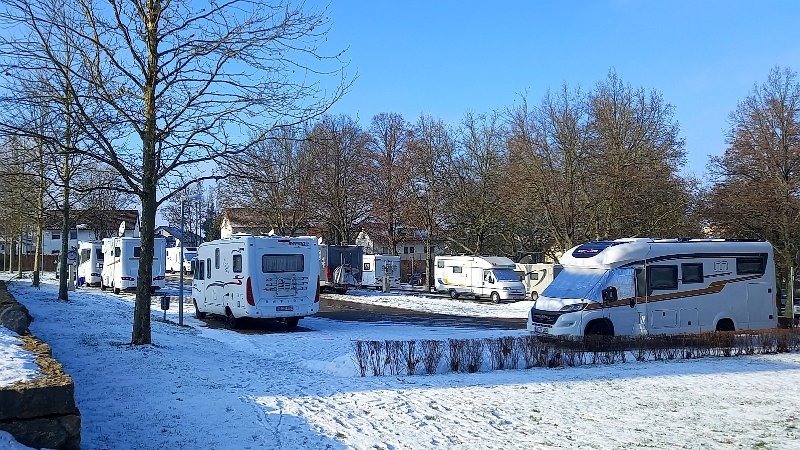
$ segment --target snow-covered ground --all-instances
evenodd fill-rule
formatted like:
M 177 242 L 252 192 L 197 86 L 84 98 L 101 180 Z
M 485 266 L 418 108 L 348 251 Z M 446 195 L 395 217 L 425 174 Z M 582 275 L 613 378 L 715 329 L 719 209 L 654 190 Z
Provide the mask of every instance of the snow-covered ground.
M 153 346 L 134 347 L 124 344 L 130 340 L 133 305 L 131 295 L 116 296 L 91 288 L 72 293 L 69 303 L 56 301 L 55 285 L 47 284 L 37 291 L 28 280 L 10 283 L 9 289 L 37 317 L 30 330 L 52 346 L 54 355 L 75 381 L 76 399 L 82 415 L 82 448 L 145 449 L 313 449 L 501 448 L 749 448 L 800 449 L 800 353 L 660 362 L 629 362 L 624 364 L 556 369 L 511 370 L 412 376 L 358 377 L 351 356 L 351 342 L 356 339 L 438 339 L 521 334 L 525 331 L 458 329 L 377 323 L 341 322 L 312 317 L 303 319 L 297 332 L 277 326 L 265 334 L 247 334 L 221 329 L 210 329 L 187 315 L 185 328 L 153 320 Z M 176 304 L 167 316 L 175 321 Z M 0 447 L 6 442 L 0 433 Z
M 463 299 L 453 300 L 448 297 L 412 295 L 405 293 L 384 293 L 376 291 L 358 290 L 352 290 L 346 295 L 325 294 L 328 298 L 339 300 L 384 306 L 417 311 L 461 316 L 480 317 L 515 318 L 526 319 L 529 312 L 534 302 L 530 301 L 524 301 L 496 304 L 492 304 L 487 301 L 477 301 L 470 299 Z

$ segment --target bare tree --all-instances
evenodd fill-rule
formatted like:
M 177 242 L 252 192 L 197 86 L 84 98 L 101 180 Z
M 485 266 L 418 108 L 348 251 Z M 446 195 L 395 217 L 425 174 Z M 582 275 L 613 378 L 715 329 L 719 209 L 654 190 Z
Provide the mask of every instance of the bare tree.
M 449 236 L 454 245 L 471 254 L 484 254 L 490 247 L 494 252 L 498 250 L 497 239 L 503 226 L 507 219 L 506 214 L 511 201 L 502 183 L 503 173 L 506 168 L 506 131 L 497 113 L 486 115 L 476 115 L 467 112 L 461 124 L 457 155 L 454 159 L 456 175 L 453 180 L 447 211 L 451 214 Z
M 665 103 L 660 94 L 654 91 L 646 92 L 643 88 L 635 89 L 624 83 L 612 69 L 606 80 L 599 82 L 589 98 L 589 109 L 591 133 L 591 160 L 593 204 L 592 231 L 595 238 L 658 235 L 680 235 L 688 232 L 698 233 L 686 220 L 690 197 L 687 184 L 677 173 L 685 162 L 684 142 L 679 136 L 679 125 L 674 119 L 672 105 Z
M 410 127 L 399 113 L 381 113 L 374 116 L 369 129 L 370 139 L 367 144 L 367 155 L 370 166 L 367 177 L 371 199 L 371 214 L 374 220 L 382 224 L 390 254 L 398 255 L 397 245 L 400 241 L 398 230 L 402 213 L 406 200 L 402 191 L 403 180 L 407 179 L 406 168 L 403 164 L 408 152 L 407 145 L 410 133 Z
M 409 149 L 407 164 L 408 179 L 404 185 L 404 195 L 410 200 L 403 215 L 406 223 L 424 231 L 423 237 L 426 253 L 426 291 L 430 290 L 432 278 L 433 245 L 434 235 L 442 229 L 451 214 L 447 211 L 448 201 L 448 193 L 451 188 L 452 177 L 450 173 L 451 161 L 455 146 L 451 131 L 442 121 L 423 115 L 418 120 L 413 129 L 414 135 L 408 145 Z
M 589 121 L 586 96 L 578 89 L 572 90 L 565 84 L 555 93 L 547 92 L 539 107 L 529 108 L 527 100 L 523 98 L 521 104 L 510 111 L 510 133 L 508 145 L 511 159 L 510 170 L 518 181 L 519 217 L 523 218 L 524 227 L 521 233 L 527 243 L 523 248 L 538 251 L 561 252 L 587 239 L 587 212 L 591 205 L 589 192 L 592 175 L 587 166 L 589 154 Z M 538 232 L 525 236 L 525 230 Z M 555 258 L 556 254 L 551 252 L 550 257 Z
M 370 208 L 366 173 L 368 166 L 365 148 L 369 137 L 350 116 L 340 116 L 327 116 L 313 127 L 309 135 L 309 149 L 314 177 L 310 194 L 313 197 L 320 220 L 324 221 L 328 228 L 327 241 L 333 244 L 353 242 L 360 226 L 367 218 Z
M 311 195 L 314 163 L 311 159 L 303 127 L 298 126 L 280 128 L 270 134 L 268 139 L 255 146 L 240 156 L 231 160 L 224 168 L 228 176 L 220 185 L 225 205 L 248 208 L 254 215 L 263 217 L 265 222 L 271 226 L 276 234 L 292 236 L 303 230 L 307 229 L 314 214 Z
M 788 269 L 797 263 L 800 233 L 800 84 L 794 71 L 777 67 L 770 71 L 766 82 L 754 86 L 751 92 L 729 116 L 730 128 L 728 132 L 728 148 L 723 156 L 710 158 L 709 168 L 717 180 L 711 189 L 705 214 L 713 233 L 726 237 L 762 238 L 772 242 L 776 252 L 776 260 L 784 278 L 788 279 Z
M 328 74 L 343 75 L 338 55 L 328 58 L 319 51 L 327 32 L 325 11 L 311 10 L 282 1 L 238 0 L 201 5 L 190 1 L 140 0 L 76 0 L 55 4 L 45 0 L 8 0 L 0 17 L 9 30 L 24 30 L 26 37 L 12 36 L 2 42 L 5 64 L 20 70 L 46 66 L 68 82 L 63 96 L 73 105 L 66 117 L 77 117 L 73 124 L 80 127 L 82 136 L 93 140 L 83 151 L 114 169 L 126 180 L 124 190 L 138 197 L 141 204 L 141 254 L 131 343 L 150 344 L 150 303 L 155 217 L 158 205 L 198 180 L 220 178 L 220 173 L 200 167 L 201 163 L 240 153 L 265 138 L 270 129 L 288 122 L 298 123 L 323 113 L 349 86 L 344 76 L 329 92 L 323 82 Z M 68 40 L 54 48 L 48 29 L 63 30 Z M 67 63 L 58 56 L 68 47 L 78 64 Z M 78 147 L 64 138 L 65 148 Z

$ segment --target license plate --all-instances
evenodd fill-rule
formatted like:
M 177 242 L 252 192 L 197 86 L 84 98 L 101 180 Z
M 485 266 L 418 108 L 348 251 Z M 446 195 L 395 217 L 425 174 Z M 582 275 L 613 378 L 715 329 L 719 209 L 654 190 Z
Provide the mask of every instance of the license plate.
M 548 334 L 549 334 L 549 327 L 545 327 L 536 325 L 533 326 L 533 330 L 535 333 Z
M 293 311 L 293 306 L 289 305 L 290 306 L 278 306 L 276 307 L 276 311 Z

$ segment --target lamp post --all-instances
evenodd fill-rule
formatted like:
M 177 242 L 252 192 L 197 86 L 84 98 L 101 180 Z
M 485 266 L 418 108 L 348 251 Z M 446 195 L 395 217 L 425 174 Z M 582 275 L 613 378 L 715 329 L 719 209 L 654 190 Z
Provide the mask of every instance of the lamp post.
M 179 310 L 179 325 L 183 327 L 183 300 L 184 278 L 184 239 L 185 235 L 184 226 L 184 206 L 186 201 L 194 201 L 202 198 L 201 193 L 189 196 L 181 196 L 180 201 L 180 230 L 181 234 L 180 239 L 179 280 L 179 302 L 178 306 Z

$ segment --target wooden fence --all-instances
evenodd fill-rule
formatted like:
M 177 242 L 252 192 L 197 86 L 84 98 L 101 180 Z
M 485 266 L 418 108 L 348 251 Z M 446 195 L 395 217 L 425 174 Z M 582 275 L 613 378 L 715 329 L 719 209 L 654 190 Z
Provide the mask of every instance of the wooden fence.
M 18 270 L 19 265 L 21 261 L 23 271 L 30 271 L 34 270 L 34 266 L 35 254 L 23 254 L 18 260 L 18 254 L 11 257 L 6 254 L 0 254 L 0 270 L 11 270 L 14 271 Z M 54 272 L 56 269 L 56 260 L 58 255 L 41 255 L 42 270 L 46 272 Z M 7 258 L 9 259 L 13 267 L 9 268 Z

